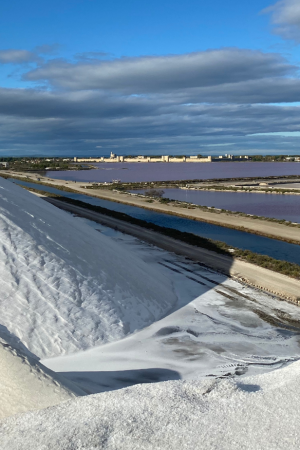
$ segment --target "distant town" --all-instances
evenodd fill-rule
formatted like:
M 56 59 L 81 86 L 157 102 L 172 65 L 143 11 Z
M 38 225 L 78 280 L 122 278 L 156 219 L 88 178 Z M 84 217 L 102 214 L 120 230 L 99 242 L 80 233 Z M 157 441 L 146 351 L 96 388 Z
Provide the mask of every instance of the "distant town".
M 70 170 L 87 170 L 95 168 L 92 163 L 200 163 L 223 162 L 300 162 L 300 155 L 243 155 L 238 155 L 226 154 L 218 156 L 205 156 L 200 154 L 191 156 L 183 155 L 142 155 L 138 156 L 132 155 L 118 155 L 112 152 L 109 157 L 102 156 L 80 157 L 51 157 L 47 156 L 43 157 L 0 157 L 0 171 L 11 170 L 20 172 L 25 171 L 34 171 L 42 172 L 47 171 Z
M 203 157 L 202 155 L 188 156 L 183 155 L 181 156 L 172 156 L 168 155 L 154 156 L 131 156 L 117 155 L 111 152 L 110 156 L 109 158 L 101 157 L 96 157 L 82 158 L 74 157 L 74 161 L 79 163 L 84 162 L 95 162 L 99 163 L 101 162 L 112 163 L 116 162 L 145 163 L 164 162 L 169 163 L 180 163 L 184 162 L 195 163 L 203 163 L 212 162 L 216 160 L 229 160 L 240 159 L 247 160 L 250 158 L 246 155 L 235 157 L 232 155 L 226 155 L 215 158 L 211 156 Z
M 275 156 L 266 156 L 256 155 L 251 157 L 247 155 L 235 155 L 227 154 L 219 156 L 204 156 L 200 155 L 188 156 L 184 155 L 176 156 L 165 155 L 157 156 L 135 156 L 117 155 L 111 152 L 110 156 L 109 158 L 103 157 L 92 157 L 84 158 L 74 157 L 74 162 L 77 163 L 118 163 L 122 162 L 139 163 L 153 163 L 157 162 L 174 163 L 180 163 L 184 162 L 191 163 L 203 163 L 233 161 L 250 161 L 248 160 L 257 161 L 295 161 L 300 162 L 300 156 L 287 156 L 283 155 Z

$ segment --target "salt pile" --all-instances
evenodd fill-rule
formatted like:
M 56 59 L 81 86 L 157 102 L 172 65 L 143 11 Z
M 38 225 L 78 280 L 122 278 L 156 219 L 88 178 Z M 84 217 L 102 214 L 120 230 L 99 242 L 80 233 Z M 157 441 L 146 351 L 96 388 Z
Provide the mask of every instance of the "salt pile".
M 169 280 L 153 267 L 149 267 L 134 254 L 121 248 L 110 239 L 64 212 L 10 182 L 0 178 L 0 263 L 1 285 L 0 312 L 1 322 L 13 335 L 17 336 L 32 353 L 39 357 L 51 357 L 70 353 L 120 339 L 136 330 L 144 327 L 166 315 L 176 302 L 176 298 Z

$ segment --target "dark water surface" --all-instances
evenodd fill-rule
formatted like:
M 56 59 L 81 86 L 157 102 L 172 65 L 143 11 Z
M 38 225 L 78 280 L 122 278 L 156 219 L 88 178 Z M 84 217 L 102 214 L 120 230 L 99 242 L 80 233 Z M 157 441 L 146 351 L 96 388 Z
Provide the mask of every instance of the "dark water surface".
M 278 194 L 266 194 L 250 193 L 228 192 L 203 191 L 167 188 L 162 190 L 164 191 L 163 197 L 175 200 L 182 201 L 204 206 L 212 206 L 216 208 L 225 209 L 233 211 L 243 212 L 249 214 L 285 220 L 300 223 L 300 195 Z M 133 193 L 144 193 L 146 190 L 134 190 Z
M 46 175 L 51 178 L 86 182 L 88 181 L 103 182 L 110 182 L 113 180 L 118 179 L 124 182 L 157 181 L 185 180 L 248 177 L 261 177 L 291 175 L 300 175 L 300 163 L 269 163 L 239 162 L 233 163 L 229 162 L 219 163 L 214 163 L 93 163 L 98 169 L 75 171 L 49 171 Z
M 243 249 L 247 249 L 260 254 L 267 255 L 279 260 L 283 260 L 300 264 L 300 246 L 279 241 L 255 235 L 248 233 L 201 222 L 182 218 L 166 214 L 159 213 L 137 207 L 122 204 L 92 197 L 81 194 L 77 194 L 66 192 L 53 188 L 33 183 L 23 182 L 25 181 L 14 180 L 14 183 L 34 188 L 61 195 L 119 212 L 125 213 L 133 217 L 162 226 L 177 229 L 181 231 L 189 232 L 207 238 L 223 241 L 230 245 Z

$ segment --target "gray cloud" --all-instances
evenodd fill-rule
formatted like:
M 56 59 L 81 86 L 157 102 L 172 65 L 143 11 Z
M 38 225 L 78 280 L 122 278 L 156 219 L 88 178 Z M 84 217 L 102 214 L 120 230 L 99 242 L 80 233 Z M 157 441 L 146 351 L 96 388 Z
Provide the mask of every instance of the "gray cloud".
M 178 100 L 181 96 L 182 102 L 199 103 L 199 102 L 222 103 L 252 104 L 261 103 L 265 104 L 272 103 L 291 103 L 300 101 L 300 80 L 296 78 L 274 77 L 276 78 L 265 78 L 258 80 L 243 81 L 235 83 L 225 83 L 221 85 L 211 87 L 182 90 L 180 94 L 171 98 Z M 166 98 L 171 96 L 171 94 L 165 96 Z
M 236 49 L 217 50 L 174 56 L 127 58 L 103 60 L 107 55 L 88 53 L 77 55 L 78 61 L 74 63 L 56 59 L 45 64 L 40 61 L 38 69 L 27 72 L 26 80 L 43 81 L 56 86 L 50 90 L 26 89 L 0 89 L 0 152 L 15 154 L 108 154 L 112 148 L 121 153 L 187 153 L 191 152 L 222 153 L 223 149 L 218 144 L 228 144 L 225 152 L 231 152 L 286 151 L 299 152 L 296 139 L 292 137 L 282 139 L 278 136 L 249 136 L 255 133 L 269 133 L 281 131 L 300 131 L 300 108 L 274 105 L 272 103 L 300 102 L 300 81 L 297 77 L 297 69 L 278 54 Z M 45 52 L 48 48 L 36 49 L 34 51 Z
M 72 118 L 74 117 L 87 118 L 120 117 L 141 116 L 146 116 L 154 113 L 158 114 L 159 109 L 166 108 L 165 102 L 161 101 L 134 97 L 125 97 L 109 96 L 104 93 L 89 91 L 79 91 L 63 93 L 59 92 L 38 91 L 33 89 L 0 89 L 0 114 L 32 118 Z
M 34 49 L 34 52 L 38 54 L 54 54 L 58 52 L 61 47 L 61 45 L 57 43 L 53 43 L 55 44 L 46 44 L 38 46 L 37 45 Z
M 112 55 L 111 53 L 101 52 L 84 52 L 82 53 L 78 53 L 74 55 L 74 58 L 78 60 L 85 61 L 94 62 L 99 60 L 108 59 L 112 57 Z
M 255 51 L 229 48 L 188 54 L 153 57 L 127 58 L 116 59 L 111 61 L 100 61 L 96 63 L 81 62 L 74 64 L 63 61 L 53 60 L 30 72 L 25 75 L 26 80 L 36 81 L 45 80 L 50 81 L 53 85 L 68 89 L 97 89 L 135 94 L 170 92 L 178 90 L 209 86 L 215 86 L 226 83 L 234 83 L 244 81 L 261 79 L 267 77 L 282 76 L 294 73 L 296 69 L 278 54 L 266 53 Z
M 200 148 L 207 153 L 220 153 L 222 149 L 214 148 L 212 144 L 229 143 L 226 151 L 240 150 L 247 151 L 260 148 L 284 150 L 280 146 L 285 141 L 285 150 L 293 150 L 298 139 L 286 138 L 283 142 L 280 137 L 257 137 L 248 135 L 255 133 L 285 131 L 300 131 L 300 109 L 296 107 L 283 107 L 272 105 L 239 105 L 175 104 L 152 101 L 142 98 L 126 98 L 96 97 L 96 102 L 91 93 L 71 93 L 62 95 L 26 90 L 1 90 L 0 95 L 0 146 L 5 152 L 8 147 L 13 154 L 31 152 L 66 154 L 106 154 L 113 148 L 123 153 L 157 152 L 180 153 L 192 151 Z
M 246 81 L 235 83 L 226 83 L 221 85 L 178 90 L 169 93 L 142 95 L 120 95 L 98 90 L 66 91 L 48 91 L 32 89 L 0 89 L 0 114 L 36 118 L 58 118 L 63 119 L 68 118 L 97 119 L 111 118 L 127 120 L 128 118 L 135 117 L 145 118 L 154 117 L 159 121 L 164 117 L 179 116 L 184 113 L 184 122 L 188 123 L 192 119 L 195 110 L 199 111 L 200 107 L 208 107 L 204 103 L 216 104 L 215 108 L 219 108 L 222 112 L 225 104 L 232 105 L 300 102 L 300 80 L 282 77 Z
M 271 14 L 271 19 L 274 26 L 273 30 L 275 34 L 279 35 L 285 39 L 291 39 L 300 42 L 300 5 L 299 0 L 282 0 L 269 7 L 263 10 L 262 13 Z
M 36 53 L 25 50 L 17 49 L 8 49 L 6 50 L 0 50 L 0 63 L 5 64 L 21 64 L 31 62 L 37 62 L 39 59 Z
M 46 44 L 45 45 L 37 46 L 31 51 L 26 50 L 22 49 L 8 49 L 0 50 L 0 64 L 13 64 L 20 65 L 28 63 L 38 63 L 42 64 L 43 60 L 40 56 L 41 55 L 49 54 L 48 55 L 54 54 L 60 49 L 60 45 L 55 43 L 50 45 Z

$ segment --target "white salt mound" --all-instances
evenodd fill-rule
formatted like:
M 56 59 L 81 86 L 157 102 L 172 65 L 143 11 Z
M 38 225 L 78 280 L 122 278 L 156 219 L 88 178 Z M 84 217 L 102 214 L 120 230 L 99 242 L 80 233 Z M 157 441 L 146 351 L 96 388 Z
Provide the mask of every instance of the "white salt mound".
M 51 357 L 70 353 L 120 339 L 136 330 L 141 329 L 167 314 L 177 301 L 169 280 L 153 267 L 149 267 L 140 258 L 82 222 L 10 182 L 0 178 L 0 271 L 1 285 L 0 308 L 0 322 L 13 334 L 18 337 L 31 352 L 39 357 Z
M 215 380 L 210 378 L 200 381 L 171 381 L 163 383 L 137 385 L 129 388 L 82 397 L 82 391 L 41 365 L 36 356 L 48 357 L 62 355 L 120 339 L 137 329 L 141 329 L 169 313 L 177 300 L 171 284 L 160 272 L 147 265 L 138 257 L 88 226 L 18 187 L 0 178 L 0 273 L 1 285 L 0 310 L 0 418 L 8 417 L 0 422 L 0 450 L 138 450 L 176 450 L 180 449 L 231 450 L 241 449 L 262 450 L 297 450 L 300 446 L 299 414 L 300 410 L 300 361 L 268 374 L 239 379 Z
M 116 450 L 151 449 L 170 450 L 187 449 L 191 450 L 200 449 L 238 449 L 291 450 L 299 448 L 300 440 L 299 414 L 300 410 L 300 361 L 285 368 L 263 375 L 243 379 L 240 383 L 232 380 L 192 382 L 175 381 L 148 385 L 139 385 L 126 389 L 80 398 L 43 410 L 12 417 L 0 424 L 0 447 L 7 450 L 39 450 L 43 449 L 60 450 L 86 450 L 105 449 Z
M 84 392 L 77 388 L 70 382 L 46 368 L 36 360 L 10 345 L 2 339 L 0 341 L 0 420 L 11 415 L 27 411 L 45 408 L 73 398 L 78 395 L 84 395 Z

